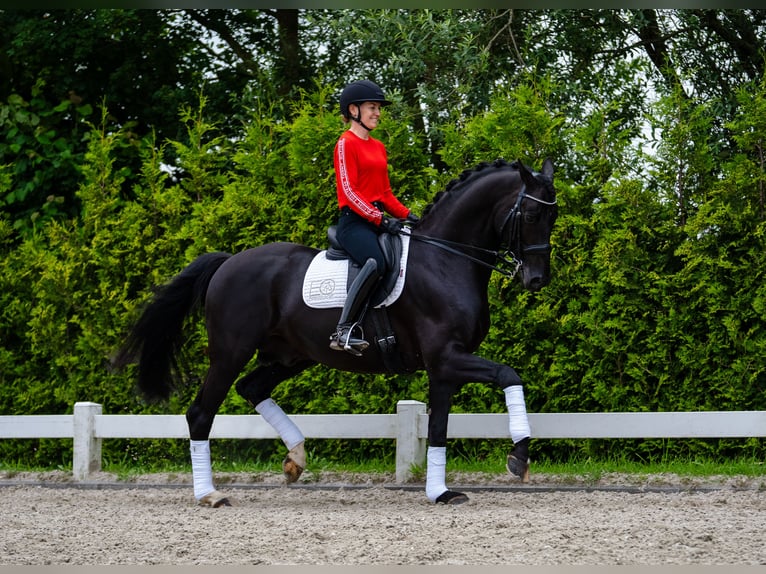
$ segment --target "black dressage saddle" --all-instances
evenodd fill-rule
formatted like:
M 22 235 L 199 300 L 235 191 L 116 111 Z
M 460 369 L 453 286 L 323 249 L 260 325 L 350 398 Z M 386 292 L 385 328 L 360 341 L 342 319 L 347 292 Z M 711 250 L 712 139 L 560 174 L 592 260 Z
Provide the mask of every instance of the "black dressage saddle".
M 387 270 L 379 285 L 370 298 L 370 304 L 373 308 L 386 299 L 393 289 L 399 276 L 402 252 L 402 241 L 400 235 L 384 232 L 378 236 L 378 241 L 385 258 Z M 349 260 L 347 286 L 350 286 L 356 276 L 362 268 L 351 259 L 349 255 L 338 242 L 336 236 L 337 226 L 329 226 L 327 233 L 329 244 L 326 255 L 328 260 Z

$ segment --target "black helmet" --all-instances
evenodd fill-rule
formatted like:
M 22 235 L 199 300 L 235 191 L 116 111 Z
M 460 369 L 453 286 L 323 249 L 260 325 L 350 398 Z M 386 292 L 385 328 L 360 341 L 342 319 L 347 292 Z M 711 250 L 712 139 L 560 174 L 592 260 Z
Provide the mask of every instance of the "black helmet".
M 350 118 L 349 108 L 350 103 L 359 104 L 365 102 L 379 102 L 383 107 L 392 103 L 385 98 L 384 94 L 380 87 L 373 82 L 368 80 L 362 80 L 349 83 L 343 90 L 340 99 L 340 104 L 341 112 L 345 118 Z

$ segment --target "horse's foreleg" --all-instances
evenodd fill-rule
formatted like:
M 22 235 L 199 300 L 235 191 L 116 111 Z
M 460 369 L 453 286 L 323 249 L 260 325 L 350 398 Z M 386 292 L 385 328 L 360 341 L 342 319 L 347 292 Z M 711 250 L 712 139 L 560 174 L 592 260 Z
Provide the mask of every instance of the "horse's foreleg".
M 446 449 L 448 420 L 452 393 L 445 393 L 443 388 L 435 392 L 433 382 L 430 397 L 429 430 L 427 454 L 426 485 L 426 495 L 430 501 L 435 503 L 458 504 L 467 501 L 468 497 L 463 493 L 449 490 L 446 485 Z
M 452 356 L 453 362 L 450 366 L 455 377 L 467 381 L 491 383 L 503 390 L 509 415 L 509 429 L 511 437 L 514 443 L 514 447 L 507 457 L 506 467 L 509 473 L 525 482 L 529 482 L 529 445 L 531 434 L 526 408 L 522 381 L 514 369 L 508 366 L 492 362 L 474 355 L 466 355 L 462 357 Z
M 525 482 L 529 482 L 529 472 L 528 449 L 531 432 L 528 420 L 524 396 L 523 387 L 519 384 L 504 387 L 506 402 L 509 415 L 509 429 L 514 445 L 514 450 L 508 455 L 506 467 L 509 473 Z
M 298 427 L 272 399 L 268 398 L 262 401 L 255 406 L 256 411 L 276 430 L 289 452 L 283 462 L 283 471 L 287 482 L 292 483 L 298 480 L 306 466 L 306 458 L 304 444 L 304 436 Z
M 522 382 L 515 370 L 508 366 L 492 362 L 471 354 L 453 352 L 434 362 L 438 366 L 432 374 L 430 399 L 433 405 L 439 405 L 439 410 L 432 409 L 444 422 L 429 421 L 429 446 L 446 446 L 446 424 L 449 408 L 449 398 L 438 401 L 439 396 L 453 396 L 444 388 L 440 388 L 436 381 L 453 381 L 458 387 L 468 381 L 491 383 L 504 391 L 509 417 L 509 430 L 515 447 L 507 457 L 506 467 L 510 474 L 525 482 L 529 482 L 529 445 L 531 433 L 527 415 Z M 434 462 L 429 464 L 429 470 L 433 468 L 438 477 L 441 454 L 434 450 Z M 437 486 L 432 486 L 432 493 L 437 490 Z

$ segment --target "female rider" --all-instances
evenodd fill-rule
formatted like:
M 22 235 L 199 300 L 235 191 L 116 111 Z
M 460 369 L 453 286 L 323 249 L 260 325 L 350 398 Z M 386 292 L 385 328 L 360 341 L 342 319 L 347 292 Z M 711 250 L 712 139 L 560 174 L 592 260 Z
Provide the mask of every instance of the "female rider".
M 401 229 L 400 218 L 415 223 L 419 219 L 393 195 L 389 181 L 387 155 L 384 144 L 369 134 L 379 124 L 381 108 L 391 103 L 376 84 L 368 80 L 351 82 L 343 90 L 340 99 L 341 113 L 345 122 L 351 124 L 337 141 L 334 153 L 338 206 L 340 210 L 336 238 L 356 263 L 361 266 L 361 270 L 349 288 L 347 298 L 336 331 L 330 336 L 330 349 L 344 350 L 358 356 L 370 345 L 365 339 L 351 336 L 360 319 L 368 298 L 379 279 L 386 273 L 386 263 L 378 242 L 378 235 L 383 232 L 398 233 Z M 393 218 L 386 217 L 384 213 L 391 214 Z

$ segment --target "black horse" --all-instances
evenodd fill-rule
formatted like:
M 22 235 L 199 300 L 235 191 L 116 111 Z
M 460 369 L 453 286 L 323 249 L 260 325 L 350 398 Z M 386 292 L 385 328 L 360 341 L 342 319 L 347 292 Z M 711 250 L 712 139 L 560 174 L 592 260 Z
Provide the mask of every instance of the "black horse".
M 425 369 L 429 377 L 429 411 L 426 494 L 431 501 L 453 504 L 468 500 L 464 494 L 447 489 L 445 482 L 447 427 L 452 397 L 466 382 L 490 382 L 505 392 L 513 450 L 506 461 L 509 473 L 528 481 L 528 445 L 530 436 L 521 379 L 512 368 L 473 355 L 489 330 L 488 284 L 493 269 L 512 277 L 519 271 L 524 288 L 534 292 L 548 284 L 550 277 L 550 236 L 557 214 L 552 161 L 546 160 L 539 174 L 519 163 L 499 160 L 468 170 L 439 193 L 410 231 L 405 287 L 398 298 L 386 308 L 382 341 L 395 339 L 396 345 L 371 345 L 361 357 L 328 348 L 329 337 L 336 325 L 340 310 L 309 308 L 302 295 L 304 273 L 320 250 L 297 244 L 271 243 L 235 254 L 209 253 L 200 256 L 154 294 L 113 362 L 118 368 L 137 360 L 139 390 L 150 400 L 168 399 L 177 378 L 185 319 L 199 307 L 204 307 L 208 339 L 209 370 L 201 388 L 187 412 L 195 496 L 200 503 L 213 506 L 230 504 L 227 498 L 213 487 L 208 439 L 215 415 L 241 371 L 257 353 L 256 368 L 239 379 L 235 389 L 278 431 L 289 451 L 283 466 L 288 482 L 296 480 L 306 465 L 302 433 L 269 396 L 279 383 L 318 363 L 337 369 L 365 373 L 395 372 L 410 373 Z M 381 332 L 381 322 L 369 311 L 361 325 L 367 334 Z

